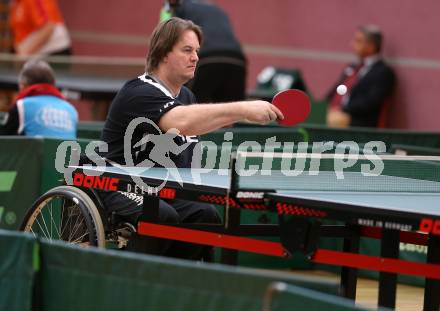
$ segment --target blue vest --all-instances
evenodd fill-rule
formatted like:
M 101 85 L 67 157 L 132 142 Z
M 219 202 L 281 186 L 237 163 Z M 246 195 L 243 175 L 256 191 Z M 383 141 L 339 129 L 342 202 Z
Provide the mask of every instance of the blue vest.
M 27 136 L 39 136 L 64 139 L 76 139 L 76 134 L 78 119 L 78 114 L 76 110 L 71 104 L 64 100 L 54 96 L 48 95 L 40 95 L 36 96 L 26 97 L 16 102 L 19 113 L 19 134 L 24 134 Z

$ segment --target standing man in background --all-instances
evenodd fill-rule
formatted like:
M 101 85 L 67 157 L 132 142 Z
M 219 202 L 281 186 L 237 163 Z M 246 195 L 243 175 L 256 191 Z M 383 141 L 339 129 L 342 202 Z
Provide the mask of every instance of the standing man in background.
M 351 126 L 374 127 L 378 126 L 379 118 L 384 107 L 386 101 L 391 95 L 393 91 L 395 83 L 395 76 L 393 70 L 386 64 L 381 55 L 383 37 L 381 31 L 377 26 L 367 25 L 358 28 L 354 36 L 352 43 L 352 48 L 358 59 L 358 62 L 348 65 L 344 70 L 340 78 L 328 94 L 327 99 L 329 103 L 327 114 L 327 125 L 330 127 L 346 127 Z
M 240 44 L 233 31 L 229 18 L 223 10 L 214 4 L 206 3 L 202 1 L 184 0 L 167 0 L 161 15 L 161 19 L 166 19 L 173 15 L 180 18 L 190 20 L 201 27 L 204 35 L 204 41 L 200 50 L 198 67 L 194 78 L 188 85 L 195 95 L 198 102 L 218 102 L 237 101 L 245 99 L 247 63 Z

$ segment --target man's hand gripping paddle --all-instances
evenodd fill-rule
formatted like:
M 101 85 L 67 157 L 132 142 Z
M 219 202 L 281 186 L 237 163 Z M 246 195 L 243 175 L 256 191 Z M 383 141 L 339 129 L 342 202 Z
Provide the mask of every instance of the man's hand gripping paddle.
M 272 100 L 272 104 L 278 108 L 282 112 L 284 116 L 284 120 L 278 120 L 278 123 L 283 126 L 293 126 L 306 120 L 311 110 L 311 106 L 309 98 L 307 94 L 302 91 L 295 89 L 288 89 L 280 92 L 275 95 Z

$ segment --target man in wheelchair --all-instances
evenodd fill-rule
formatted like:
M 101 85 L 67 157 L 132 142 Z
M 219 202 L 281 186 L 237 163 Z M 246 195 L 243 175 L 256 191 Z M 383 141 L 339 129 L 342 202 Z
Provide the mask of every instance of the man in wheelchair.
M 146 135 L 156 135 L 172 131 L 178 134 L 173 140 L 180 146 L 186 144 L 186 148 L 177 155 L 169 153 L 170 158 L 178 168 L 197 166 L 191 160 L 199 135 L 207 133 L 241 120 L 247 119 L 264 124 L 283 116 L 268 102 L 258 101 L 211 104 L 195 104 L 196 99 L 189 89 L 183 85 L 193 78 L 198 60 L 198 53 L 202 39 L 201 29 L 190 21 L 174 18 L 157 25 L 153 33 L 147 58 L 146 73 L 126 83 L 113 100 L 100 139 L 108 144 L 108 150 L 104 155 L 106 159 L 121 165 L 127 165 L 123 150 L 129 149 L 136 165 L 141 165 L 152 158 L 150 154 L 154 146 L 152 142 L 145 139 Z M 161 200 L 159 207 L 159 221 L 165 223 L 220 223 L 220 218 L 214 206 L 207 204 L 176 200 L 169 201 Z M 133 194 L 117 192 L 108 192 L 102 198 L 107 211 L 121 216 L 134 225 L 142 213 L 142 198 Z M 162 243 L 161 254 L 174 257 L 193 259 L 199 259 L 206 251 L 207 247 L 187 243 L 166 241 Z M 139 117 L 149 118 L 146 122 L 134 130 L 130 146 L 124 146 L 124 134 L 132 121 Z M 143 139 L 145 143 L 139 146 L 138 142 Z
M 112 103 L 100 138 L 107 146 L 107 151 L 100 153 L 106 162 L 116 166 L 162 166 L 158 163 L 173 163 L 174 168 L 198 168 L 200 164 L 193 155 L 198 141 L 198 136 L 244 120 L 260 124 L 265 124 L 283 118 L 282 113 L 274 106 L 268 102 L 260 100 L 210 104 L 196 104 L 195 96 L 183 85 L 193 78 L 198 60 L 198 52 L 202 43 L 202 32 L 200 27 L 189 21 L 174 17 L 158 25 L 153 33 L 147 58 L 146 73 L 127 82 L 118 93 Z M 143 213 L 143 197 L 130 193 L 114 191 L 103 191 L 86 194 L 79 188 L 64 186 L 47 194 L 38 201 L 34 209 L 38 211 L 39 205 L 47 203 L 47 196 L 56 197 L 61 191 L 64 198 L 71 198 L 72 202 L 84 211 L 84 205 L 98 207 L 87 209 L 84 224 L 91 228 L 90 223 L 97 224 L 87 237 L 83 236 L 96 245 L 105 245 L 105 238 L 98 232 L 103 232 L 106 225 L 97 221 L 99 217 L 105 220 L 110 218 L 110 227 L 125 222 L 124 229 L 136 227 L 139 218 Z M 220 223 L 221 219 L 215 207 L 211 205 L 180 200 L 160 200 L 158 220 L 162 223 Z M 156 254 L 188 259 L 206 259 L 213 248 L 188 243 L 160 240 Z M 167 161 L 158 161 L 153 150 L 157 144 L 162 144 L 159 149 L 169 148 Z M 165 135 L 172 135 L 177 149 L 170 145 Z M 127 248 L 139 249 L 131 239 Z M 25 221 L 23 228 L 30 228 Z M 113 218 L 119 218 L 115 223 Z

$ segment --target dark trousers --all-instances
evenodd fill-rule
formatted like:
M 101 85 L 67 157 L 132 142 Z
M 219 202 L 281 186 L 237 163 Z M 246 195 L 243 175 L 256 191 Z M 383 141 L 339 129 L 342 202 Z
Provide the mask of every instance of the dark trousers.
M 243 65 L 227 63 L 203 63 L 201 61 L 195 75 L 194 79 L 189 82 L 188 86 L 195 95 L 198 103 L 218 103 L 244 100 L 246 95 L 245 93 L 246 85 L 246 68 L 243 61 Z
M 186 201 L 182 200 L 159 200 L 159 223 L 171 224 L 188 223 L 204 223 L 213 224 L 220 223 L 221 219 L 217 210 L 213 205 Z M 142 214 L 143 204 L 142 197 L 131 194 L 116 192 L 107 192 L 100 195 L 103 201 L 106 210 L 109 214 L 114 213 L 121 219 L 129 222 L 136 226 L 139 218 Z M 209 257 L 212 252 L 212 247 L 209 247 L 195 244 L 180 242 L 160 239 L 159 247 L 155 250 L 155 254 L 178 258 L 191 259 L 196 260 Z M 133 245 L 136 241 L 131 241 L 128 246 L 138 249 L 138 247 Z

